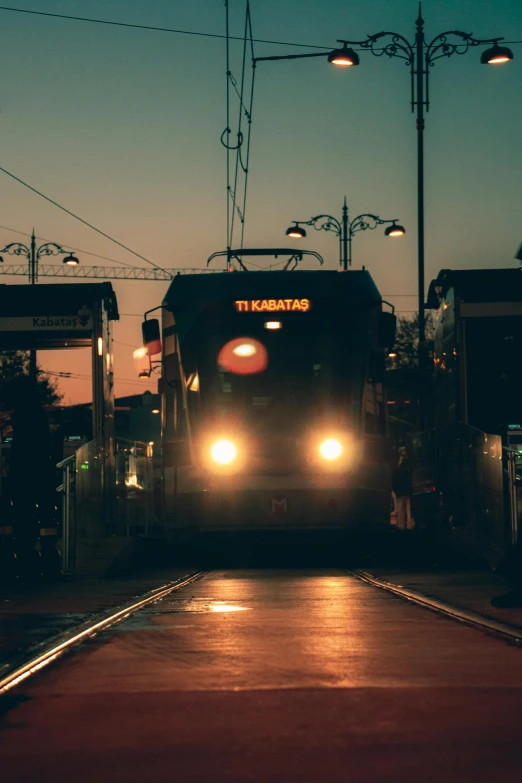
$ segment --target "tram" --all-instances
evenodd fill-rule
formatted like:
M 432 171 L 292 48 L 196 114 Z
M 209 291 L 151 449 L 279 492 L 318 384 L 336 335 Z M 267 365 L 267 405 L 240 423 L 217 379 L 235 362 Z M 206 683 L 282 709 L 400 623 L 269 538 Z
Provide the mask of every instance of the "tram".
M 155 318 L 144 321 L 143 330 L 149 356 L 159 354 L 161 337 L 162 493 L 166 531 L 222 531 L 256 529 L 358 529 L 389 524 L 391 477 L 384 376 L 386 350 L 394 344 L 395 316 L 383 309 L 382 299 L 368 271 L 243 271 L 181 275 L 173 279 L 162 306 L 162 325 Z

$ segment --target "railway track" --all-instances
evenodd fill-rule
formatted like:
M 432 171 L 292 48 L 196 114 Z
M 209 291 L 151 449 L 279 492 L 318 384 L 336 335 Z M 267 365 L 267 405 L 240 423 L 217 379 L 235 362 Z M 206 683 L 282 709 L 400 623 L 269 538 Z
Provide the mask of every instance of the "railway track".
M 522 704 L 522 658 L 518 648 L 519 630 L 500 623 L 486 627 L 484 619 L 361 571 L 332 568 L 199 570 L 167 583 L 55 639 L 3 679 L 2 772 L 13 783 L 36 778 L 69 781 L 72 769 L 77 783 L 116 783 L 147 779 L 183 781 L 278 780 L 339 783 L 394 780 L 459 783 L 463 780 L 519 782 L 522 768 L 519 721 Z
M 121 622 L 137 612 L 202 578 L 208 571 L 198 570 L 172 582 L 164 584 L 138 598 L 117 607 L 94 615 L 88 620 L 69 630 L 42 643 L 39 650 L 19 657 L 6 665 L 0 675 L 0 697 L 25 680 L 59 659 L 68 652 L 117 623 Z M 522 645 L 522 628 L 495 620 L 377 577 L 366 571 L 358 569 L 346 569 L 345 573 L 362 582 L 433 612 L 518 645 Z
M 203 575 L 205 571 L 196 571 L 171 583 L 167 583 L 145 594 L 141 597 L 101 613 L 97 613 L 87 621 L 43 643 L 39 651 L 28 655 L 21 656 L 7 666 L 0 676 L 0 696 L 5 694 L 14 687 L 26 679 L 60 658 L 72 649 L 104 630 L 115 624 L 124 620 L 141 609 L 163 598 L 193 582 Z
M 522 644 L 522 628 L 498 621 L 477 613 L 421 593 L 377 577 L 366 571 L 355 569 L 346 571 L 365 583 L 390 593 L 419 606 L 475 628 L 492 634 L 518 644 Z

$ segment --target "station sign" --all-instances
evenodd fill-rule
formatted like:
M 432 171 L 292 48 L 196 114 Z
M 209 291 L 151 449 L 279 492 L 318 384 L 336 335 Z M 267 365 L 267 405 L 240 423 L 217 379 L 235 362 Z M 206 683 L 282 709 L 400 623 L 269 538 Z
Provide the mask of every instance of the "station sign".
M 310 299 L 285 298 L 287 299 L 265 299 L 243 300 L 235 300 L 234 305 L 237 312 L 257 312 L 261 313 L 272 312 L 308 312 L 312 307 Z
M 76 315 L 64 315 L 66 316 L 53 315 L 13 317 L 0 317 L 0 332 L 26 332 L 30 331 L 34 332 L 63 331 L 92 331 L 93 325 L 92 312 L 84 309 Z

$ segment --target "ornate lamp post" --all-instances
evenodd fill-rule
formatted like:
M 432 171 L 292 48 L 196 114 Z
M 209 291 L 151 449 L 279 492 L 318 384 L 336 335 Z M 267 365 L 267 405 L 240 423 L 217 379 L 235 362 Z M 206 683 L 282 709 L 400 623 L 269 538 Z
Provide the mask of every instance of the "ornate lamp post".
M 25 257 L 28 263 L 28 278 L 30 284 L 35 284 L 38 279 L 38 267 L 39 261 L 42 256 L 58 255 L 62 254 L 66 256 L 62 262 L 73 267 L 79 264 L 78 258 L 57 244 L 52 242 L 48 242 L 36 248 L 35 234 L 33 229 L 30 246 L 28 247 L 18 242 L 11 243 L 5 246 L 0 252 Z M 35 377 L 37 372 L 36 359 L 36 352 L 33 348 L 30 352 L 29 369 L 29 374 Z M 0 254 L 0 263 L 4 261 Z
M 429 87 L 429 73 L 436 60 L 456 54 L 463 55 L 472 47 L 488 44 L 493 45 L 481 54 L 481 64 L 496 64 L 508 62 L 514 58 L 510 49 L 497 43 L 503 38 L 477 39 L 469 33 L 453 30 L 443 32 L 428 41 L 424 33 L 424 22 L 419 4 L 415 38 L 411 43 L 401 34 L 385 31 L 372 35 L 361 41 L 340 41 L 345 49 L 350 44 L 366 49 L 376 56 L 386 55 L 390 58 L 399 58 L 405 60 L 410 72 L 411 96 L 410 100 L 412 112 L 416 112 L 417 146 L 417 199 L 418 221 L 418 297 L 419 319 L 419 366 L 421 370 L 425 367 L 424 260 L 424 143 L 425 111 L 429 111 L 430 102 Z M 344 63 L 334 61 L 334 64 L 342 65 Z
M 307 221 L 294 221 L 294 226 L 289 227 L 285 235 L 294 238 L 306 238 L 306 231 L 300 227 L 304 225 L 311 225 L 317 230 L 333 231 L 339 239 L 340 245 L 340 264 L 345 271 L 352 265 L 352 239 L 355 233 L 368 229 L 373 230 L 379 225 L 392 224 L 385 229 L 385 236 L 390 237 L 402 236 L 406 233 L 404 227 L 398 224 L 396 219 L 382 219 L 378 216 L 371 214 L 361 214 L 349 221 L 348 210 L 345 196 L 342 212 L 342 217 L 340 221 L 331 215 L 318 215 Z
M 411 110 L 416 113 L 418 174 L 417 181 L 418 234 L 418 293 L 419 315 L 419 368 L 424 370 L 425 356 L 424 277 L 424 156 L 423 135 L 425 119 L 424 112 L 429 110 L 429 73 L 436 60 L 456 54 L 462 55 L 475 46 L 490 45 L 482 54 L 480 60 L 481 64 L 498 64 L 507 62 L 513 59 L 513 53 L 508 47 L 498 44 L 504 38 L 475 39 L 472 34 L 454 30 L 444 32 L 427 41 L 424 34 L 424 24 L 419 3 L 419 13 L 416 22 L 416 33 L 412 43 L 399 33 L 385 31 L 374 34 L 361 41 L 337 39 L 343 46 L 330 52 L 325 52 L 301 55 L 273 56 L 255 59 L 253 64 L 263 60 L 296 59 L 314 57 L 326 57 L 330 63 L 340 67 L 351 67 L 359 65 L 359 55 L 347 45 L 354 45 L 376 56 L 386 55 L 390 58 L 396 57 L 404 60 L 410 71 L 411 95 Z

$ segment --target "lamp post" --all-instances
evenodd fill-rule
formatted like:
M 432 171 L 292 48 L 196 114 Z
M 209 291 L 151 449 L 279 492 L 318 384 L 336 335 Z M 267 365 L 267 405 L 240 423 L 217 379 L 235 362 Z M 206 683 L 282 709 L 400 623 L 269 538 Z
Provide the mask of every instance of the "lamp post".
M 396 219 L 382 219 L 378 216 L 371 214 L 361 214 L 349 221 L 347 202 L 345 196 L 342 211 L 342 217 L 340 221 L 331 215 L 318 215 L 307 221 L 294 221 L 294 226 L 289 227 L 285 235 L 294 238 L 306 238 L 306 231 L 300 227 L 304 225 L 311 225 L 317 230 L 333 231 L 339 239 L 340 247 L 340 265 L 346 271 L 352 264 L 352 239 L 355 233 L 368 229 L 373 230 L 379 225 L 392 224 L 385 229 L 385 236 L 390 237 L 402 236 L 406 233 L 404 227 L 398 224 Z
M 28 263 L 28 278 L 30 284 L 36 284 L 38 277 L 38 267 L 39 261 L 42 256 L 58 255 L 62 254 L 66 256 L 63 263 L 71 266 L 75 266 L 79 264 L 78 258 L 54 242 L 46 242 L 37 248 L 35 235 L 33 229 L 31 237 L 31 242 L 29 247 L 18 242 L 11 243 L 5 246 L 0 252 L 25 257 Z M 37 370 L 36 361 L 36 350 L 31 349 L 29 363 L 29 375 L 35 378 Z M 4 261 L 0 254 L 0 263 Z
M 361 41 L 337 39 L 343 46 L 330 52 L 325 52 L 301 55 L 276 56 L 260 58 L 255 58 L 253 64 L 263 60 L 296 59 L 314 57 L 327 57 L 329 63 L 342 67 L 359 66 L 359 54 L 347 45 L 351 44 L 376 56 L 386 55 L 390 58 L 396 57 L 404 60 L 410 71 L 411 97 L 411 110 L 416 113 L 417 143 L 417 171 L 418 276 L 419 336 L 419 368 L 423 371 L 425 362 L 424 270 L 424 155 L 423 136 L 425 120 L 424 112 L 429 110 L 429 73 L 436 60 L 456 54 L 463 55 L 472 47 L 491 44 L 489 48 L 482 53 L 480 60 L 482 64 L 496 64 L 508 62 L 513 59 L 513 53 L 508 47 L 498 44 L 504 38 L 475 39 L 472 34 L 454 30 L 444 32 L 427 41 L 424 34 L 424 22 L 419 3 L 419 13 L 416 22 L 416 33 L 412 43 L 399 33 L 385 31 L 374 34 Z

